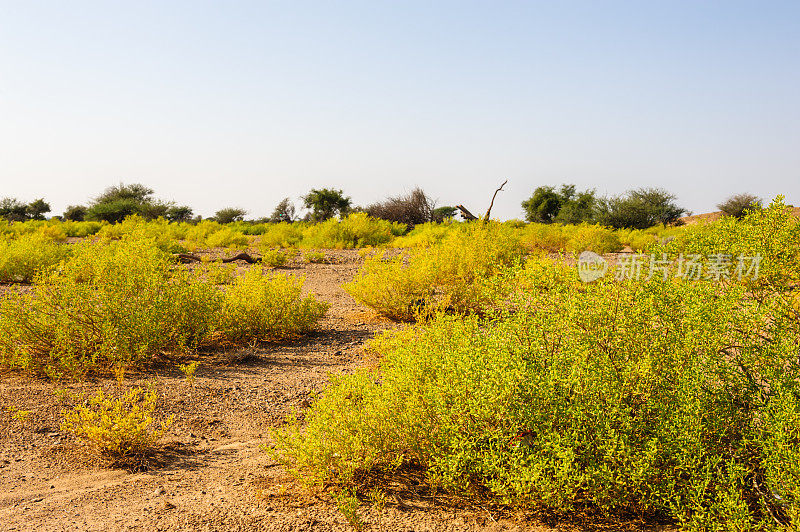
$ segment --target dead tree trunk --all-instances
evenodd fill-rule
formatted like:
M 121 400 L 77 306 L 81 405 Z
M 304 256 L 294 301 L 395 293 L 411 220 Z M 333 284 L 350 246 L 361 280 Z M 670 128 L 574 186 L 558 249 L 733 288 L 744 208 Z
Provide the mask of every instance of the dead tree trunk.
M 240 253 L 232 257 L 219 259 L 223 263 L 231 263 L 240 260 L 252 264 L 260 263 L 260 259 L 253 257 L 247 253 Z M 185 264 L 198 262 L 202 262 L 202 259 L 196 255 L 190 254 L 180 253 L 175 255 L 176 259 L 180 262 Z
M 457 205 L 456 208 L 461 211 L 462 216 L 465 220 L 469 221 L 475 220 L 479 219 L 475 216 L 468 210 L 462 205 Z
M 489 221 L 491 212 L 497 193 L 503 190 L 503 187 L 507 184 L 508 180 L 505 180 L 497 190 L 495 191 L 490 204 L 489 208 L 488 208 L 483 220 L 485 222 Z

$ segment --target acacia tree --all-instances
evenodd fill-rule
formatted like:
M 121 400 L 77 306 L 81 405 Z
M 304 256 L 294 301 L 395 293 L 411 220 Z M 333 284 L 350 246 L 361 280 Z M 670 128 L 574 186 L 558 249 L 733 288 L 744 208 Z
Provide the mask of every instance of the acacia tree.
M 223 224 L 229 223 L 237 221 L 242 221 L 247 213 L 247 211 L 243 209 L 239 208 L 223 208 L 215 213 L 214 218 L 218 223 Z
M 323 189 L 312 189 L 309 193 L 302 197 L 305 208 L 311 210 L 310 217 L 312 222 L 321 222 L 338 215 L 341 216 L 346 214 L 350 210 L 351 202 L 351 198 L 344 196 L 342 190 L 322 188 Z
M 597 221 L 602 224 L 614 228 L 644 229 L 660 224 L 673 224 L 687 211 L 675 203 L 676 196 L 660 188 L 640 188 L 628 192 L 622 195 L 598 200 Z
M 760 209 L 762 206 L 762 200 L 756 196 L 748 193 L 743 193 L 729 197 L 723 202 L 717 205 L 724 215 L 736 218 L 741 218 L 750 210 Z
M 45 220 L 45 214 L 51 211 L 51 207 L 49 203 L 45 202 L 43 198 L 40 198 L 33 201 L 26 206 L 26 212 L 29 218 L 33 220 Z

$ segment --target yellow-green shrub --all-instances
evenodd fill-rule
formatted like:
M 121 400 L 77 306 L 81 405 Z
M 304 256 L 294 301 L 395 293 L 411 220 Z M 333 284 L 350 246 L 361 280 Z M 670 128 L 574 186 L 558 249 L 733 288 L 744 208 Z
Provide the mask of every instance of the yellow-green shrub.
M 305 231 L 302 243 L 303 247 L 348 249 L 379 245 L 388 243 L 396 236 L 403 234 L 406 229 L 406 225 L 384 220 L 371 218 L 365 213 L 354 213 L 341 220 L 331 219 L 308 227 Z
M 577 253 L 588 250 L 601 254 L 620 251 L 623 248 L 618 237 L 614 230 L 598 225 L 580 224 L 582 225 L 564 226 L 565 234 L 569 237 L 566 246 L 566 251 L 575 252 Z
M 118 397 L 106 396 L 102 389 L 87 398 L 80 396 L 80 403 L 71 409 L 62 411 L 62 430 L 74 435 L 83 443 L 89 446 L 102 457 L 119 465 L 128 465 L 148 452 L 161 437 L 172 422 L 174 415 L 170 417 L 156 428 L 153 417 L 157 402 L 157 395 L 154 389 L 146 391 L 139 387 L 134 387 Z
M 234 343 L 256 341 L 272 341 L 295 337 L 309 330 L 324 314 L 328 307 L 327 303 L 317 301 L 313 296 L 301 297 L 302 279 L 280 275 L 272 276 L 266 275 L 254 267 L 243 276 L 237 277 L 225 292 L 222 306 L 213 336 L 214 340 Z
M 247 247 L 250 241 L 247 235 L 233 230 L 224 226 L 223 228 L 210 234 L 205 240 L 206 247 L 213 248 L 221 247 L 239 249 L 243 249 Z
M 417 225 L 407 234 L 399 236 L 392 241 L 392 246 L 399 248 L 422 247 L 431 246 L 440 242 L 453 228 L 458 227 L 458 223 L 450 221 L 439 223 L 432 222 Z
M 37 272 L 49 272 L 56 268 L 61 261 L 69 255 L 70 247 L 57 243 L 52 239 L 37 232 L 30 234 L 21 235 L 15 238 L 4 237 L 0 236 L 0 283 L 30 283 Z
M 258 241 L 260 245 L 268 248 L 275 247 L 296 247 L 303 238 L 304 225 L 300 223 L 295 223 L 281 222 L 273 224 L 267 224 Z
M 202 269 L 193 273 L 175 266 L 171 255 L 159 249 L 153 241 L 126 237 L 109 243 L 85 242 L 76 246 L 72 258 L 62 263 L 59 271 L 36 277 L 32 293 L 8 293 L 0 302 L 0 365 L 48 375 L 52 378 L 68 377 L 79 378 L 90 372 L 106 372 L 121 368 L 146 364 L 161 352 L 181 353 L 225 343 L 283 339 L 308 329 L 324 311 L 312 298 L 300 299 L 299 282 L 267 278 L 256 272 L 233 284 L 227 292 L 219 290 Z M 241 307 L 253 313 L 239 329 L 230 320 Z
M 482 281 L 498 273 L 521 257 L 522 249 L 511 228 L 498 224 L 477 222 L 463 225 L 449 233 L 439 244 L 426 248 L 412 250 L 407 257 L 401 256 L 388 260 L 380 253 L 366 259 L 362 268 L 351 283 L 344 285 L 345 290 L 360 302 L 393 319 L 412 321 L 420 310 L 429 313 L 443 309 L 463 312 L 477 309 L 481 301 L 479 286 Z
M 263 264 L 273 268 L 278 268 L 284 266 L 287 262 L 290 255 L 286 252 L 278 250 L 272 250 L 268 249 L 263 251 L 261 259 Z
M 752 286 L 674 279 L 615 281 L 613 275 L 591 283 L 580 283 L 575 268 L 545 260 L 530 260 L 525 269 L 508 271 L 497 283 L 514 286 L 487 316 L 442 316 L 383 338 L 374 348 L 382 355 L 380 367 L 332 379 L 332 384 L 299 420 L 275 433 L 277 456 L 295 473 L 319 481 L 358 484 L 366 472 L 392 473 L 400 464 L 422 465 L 431 485 L 499 504 L 561 514 L 589 511 L 667 519 L 691 530 L 797 529 L 800 524 L 800 368 L 797 353 L 800 323 L 787 309 L 781 292 L 750 298 Z

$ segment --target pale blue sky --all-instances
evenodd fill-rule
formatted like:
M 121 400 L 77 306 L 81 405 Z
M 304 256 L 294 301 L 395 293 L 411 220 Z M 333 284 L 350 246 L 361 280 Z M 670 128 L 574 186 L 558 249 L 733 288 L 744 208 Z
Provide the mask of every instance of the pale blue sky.
M 141 1 L 113 2 L 0 0 L 0 195 L 28 200 L 44 196 L 58 213 L 119 182 L 142 182 L 155 189 L 159 197 L 190 205 L 205 216 L 225 206 L 242 206 L 254 217 L 267 215 L 284 195 L 296 199 L 313 187 L 340 187 L 361 205 L 420 186 L 444 204 L 463 203 L 474 211 L 484 211 L 495 187 L 506 177 L 510 181 L 494 207 L 497 217 L 522 217 L 520 203 L 538 185 L 572 183 L 610 195 L 638 186 L 663 186 L 678 195 L 681 204 L 696 212 L 706 212 L 731 193 L 750 192 L 768 198 L 783 192 L 791 203 L 800 204 L 800 2 L 737 1 L 391 2 L 265 2 Z

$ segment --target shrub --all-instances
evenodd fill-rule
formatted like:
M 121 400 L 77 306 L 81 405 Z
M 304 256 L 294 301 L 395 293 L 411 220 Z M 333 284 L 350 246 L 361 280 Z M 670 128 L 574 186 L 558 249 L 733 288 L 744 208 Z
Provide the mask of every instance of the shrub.
M 331 386 L 305 413 L 305 419 L 276 432 L 277 455 L 293 472 L 316 480 L 358 483 L 368 471 L 392 472 L 402 464 L 422 464 L 432 485 L 476 497 L 490 497 L 496 503 L 565 514 L 585 510 L 672 518 L 688 529 L 760 529 L 777 522 L 798 527 L 800 442 L 800 367 L 796 362 L 798 324 L 779 297 L 752 299 L 746 286 L 664 280 L 614 282 L 610 277 L 590 284 L 580 283 L 572 267 L 531 260 L 526 268 L 501 277 L 505 299 L 489 318 L 440 316 L 424 325 L 389 334 L 372 346 L 383 356 L 379 368 L 334 378 Z
M 294 223 L 280 222 L 282 223 L 271 224 L 267 226 L 265 231 L 261 235 L 259 242 L 261 246 L 269 247 L 295 247 L 300 243 L 303 238 L 303 224 L 298 223 Z
M 557 252 L 562 251 L 566 248 L 569 238 L 565 233 L 563 226 L 556 224 L 532 223 L 522 229 L 520 233 L 520 240 L 522 245 L 529 250 L 542 250 L 548 252 Z
M 157 395 L 153 387 L 145 392 L 141 387 L 135 387 L 118 397 L 108 397 L 101 389 L 87 398 L 80 396 L 80 403 L 71 409 L 62 412 L 62 429 L 76 436 L 79 440 L 93 449 L 103 458 L 117 465 L 132 465 L 149 452 L 171 424 L 174 416 L 161 423 L 159 428 L 155 428 L 153 416 L 157 405 Z
M 46 273 L 55 269 L 61 261 L 69 255 L 71 249 L 66 246 L 58 243 L 40 233 L 29 234 L 15 238 L 3 238 L 0 234 L 0 283 L 31 283 L 37 272 Z
M 205 240 L 205 245 L 210 248 L 222 248 L 220 247 L 239 249 L 243 249 L 248 246 L 250 239 L 244 234 L 228 228 L 223 228 L 210 234 Z
M 579 252 L 586 250 L 593 251 L 600 254 L 621 251 L 622 245 L 617 235 L 611 229 L 597 225 L 584 225 L 575 226 L 568 226 L 564 228 L 565 232 L 569 238 L 566 244 L 566 251 Z
M 723 203 L 716 205 L 724 215 L 736 218 L 741 218 L 745 215 L 747 211 L 753 210 L 761 208 L 761 199 L 751 194 L 744 193 L 729 197 Z
M 309 263 L 324 263 L 329 262 L 324 252 L 316 251 L 306 251 L 303 256 L 304 262 Z
M 400 256 L 387 261 L 381 252 L 367 259 L 352 283 L 344 284 L 344 289 L 357 300 L 389 318 L 408 321 L 414 319 L 419 312 L 429 313 L 444 309 L 462 312 L 476 310 L 480 303 L 479 288 L 481 281 L 492 276 L 521 257 L 521 247 L 513 235 L 511 229 L 496 223 L 473 223 L 460 226 L 445 237 L 438 245 L 411 251 L 408 258 Z
M 147 364 L 160 352 L 187 353 L 199 348 L 241 342 L 271 341 L 292 337 L 309 329 L 324 312 L 324 306 L 311 298 L 300 298 L 300 281 L 265 277 L 254 270 L 244 278 L 237 278 L 226 291 L 219 290 L 202 270 L 192 272 L 175 267 L 171 256 L 157 247 L 153 241 L 127 238 L 109 243 L 85 242 L 76 246 L 72 257 L 55 272 L 35 278 L 33 292 L 7 294 L 0 302 L 0 366 L 23 369 L 55 378 L 80 378 L 89 373 L 102 373 Z
M 75 237 L 84 238 L 95 234 L 99 232 L 103 223 L 98 222 L 70 221 L 61 223 L 60 226 L 65 235 L 69 237 Z
M 221 311 L 213 337 L 214 341 L 232 343 L 259 341 L 275 341 L 295 337 L 310 330 L 324 314 L 328 307 L 326 303 L 317 301 L 313 296 L 301 297 L 302 280 L 278 275 L 273 277 L 265 275 L 256 269 L 251 269 L 243 276 L 237 277 L 225 293 Z
M 262 263 L 270 267 L 274 268 L 278 268 L 283 266 L 286 264 L 289 257 L 288 253 L 278 250 L 266 250 L 262 252 Z
M 67 221 L 82 222 L 84 221 L 88 210 L 85 206 L 79 205 L 71 205 L 66 208 L 63 214 L 63 219 Z
M 417 225 L 408 233 L 393 240 L 391 246 L 401 248 L 416 247 L 424 247 L 433 245 L 438 243 L 450 232 L 451 228 L 458 227 L 454 222 L 446 222 L 444 223 L 429 223 Z
M 417 187 L 408 194 L 389 198 L 380 203 L 376 203 L 366 208 L 366 212 L 373 218 L 386 220 L 403 224 L 409 227 L 433 221 L 435 201 L 426 195 L 423 190 Z
M 348 249 L 379 245 L 389 243 L 393 237 L 405 233 L 406 225 L 371 218 L 365 213 L 354 213 L 341 220 L 332 219 L 310 226 L 304 231 L 303 247 Z

